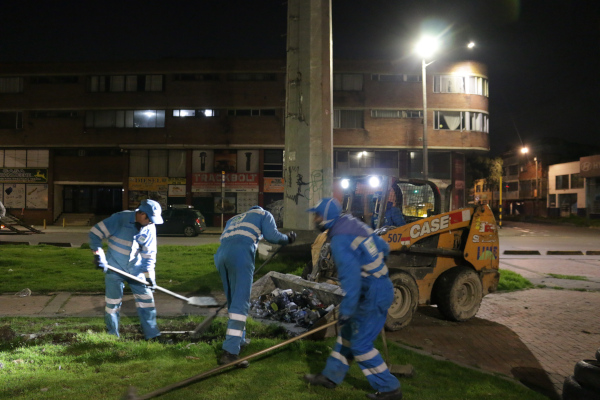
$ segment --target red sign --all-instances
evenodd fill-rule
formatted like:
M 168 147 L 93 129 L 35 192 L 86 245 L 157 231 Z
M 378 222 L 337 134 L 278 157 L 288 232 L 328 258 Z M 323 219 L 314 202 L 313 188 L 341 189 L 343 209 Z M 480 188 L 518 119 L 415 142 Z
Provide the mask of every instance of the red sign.
M 225 173 L 225 183 L 224 192 L 258 192 L 258 174 L 254 173 Z M 221 173 L 194 173 L 192 176 L 192 192 L 221 192 L 221 182 L 222 178 Z

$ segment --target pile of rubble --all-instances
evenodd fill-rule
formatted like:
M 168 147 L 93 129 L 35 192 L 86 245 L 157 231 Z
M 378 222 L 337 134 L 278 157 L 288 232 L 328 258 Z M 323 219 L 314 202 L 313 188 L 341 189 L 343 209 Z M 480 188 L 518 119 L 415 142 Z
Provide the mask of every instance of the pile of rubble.
M 295 323 L 295 326 L 310 329 L 317 320 L 324 316 L 335 307 L 334 304 L 324 305 L 311 289 L 304 288 L 301 292 L 296 292 L 291 289 L 281 289 L 277 288 L 270 293 L 261 295 L 259 298 L 251 301 L 250 316 L 257 318 L 269 319 L 289 323 Z

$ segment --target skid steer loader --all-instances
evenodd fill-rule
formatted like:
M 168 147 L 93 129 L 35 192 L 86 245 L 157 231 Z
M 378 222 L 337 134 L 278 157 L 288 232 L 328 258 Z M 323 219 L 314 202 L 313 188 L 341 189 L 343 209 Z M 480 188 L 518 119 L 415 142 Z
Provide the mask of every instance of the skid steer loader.
M 443 211 L 441 194 L 434 182 L 419 180 L 401 180 L 390 177 L 379 177 L 379 186 L 373 184 L 373 177 L 357 177 L 342 183 L 343 193 L 336 196 L 343 199 L 343 210 L 371 226 L 390 245 L 390 254 L 386 261 L 395 290 L 394 302 L 389 310 L 386 325 L 387 330 L 397 330 L 409 324 L 418 305 L 436 305 L 443 316 L 451 321 L 464 321 L 473 317 L 479 309 L 483 296 L 496 290 L 499 278 L 499 241 L 495 218 L 488 205 L 476 205 L 450 211 Z M 311 281 L 336 281 L 336 268 L 330 255 L 326 232 L 315 240 L 312 249 L 312 260 L 305 269 L 302 278 Z M 385 225 L 385 213 L 394 203 L 402 211 L 406 224 L 398 227 Z

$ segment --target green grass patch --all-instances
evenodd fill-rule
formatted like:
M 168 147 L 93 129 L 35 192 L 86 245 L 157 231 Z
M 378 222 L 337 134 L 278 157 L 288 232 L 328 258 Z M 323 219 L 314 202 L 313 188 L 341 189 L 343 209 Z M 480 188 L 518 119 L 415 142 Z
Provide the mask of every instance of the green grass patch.
M 499 269 L 500 277 L 498 287 L 498 291 L 513 291 L 525 289 L 533 288 L 534 286 L 530 281 L 518 274 L 509 270 Z
M 0 391 L 4 398 L 17 400 L 56 399 L 122 399 L 129 386 L 134 386 L 140 396 L 215 368 L 225 328 L 225 319 L 217 319 L 213 325 L 216 339 L 196 342 L 181 340 L 172 344 L 150 343 L 132 338 L 138 322 L 135 318 L 122 318 L 123 336 L 119 339 L 99 331 L 100 319 L 72 318 L 0 318 L 0 326 L 6 332 L 9 328 L 16 336 L 0 349 L 1 374 Z M 230 369 L 161 396 L 161 399 L 280 399 L 296 400 L 327 398 L 345 400 L 364 399 L 365 392 L 374 392 L 356 364 L 352 365 L 344 382 L 334 390 L 310 386 L 302 381 L 303 374 L 321 372 L 335 339 L 316 342 L 301 340 L 251 360 L 249 369 Z M 455 364 L 418 354 L 390 343 L 389 347 L 391 362 L 397 364 L 411 363 L 417 372 L 414 378 L 400 379 L 405 397 L 423 400 L 451 399 L 472 400 L 488 399 L 525 400 L 541 400 L 547 398 L 521 385 L 496 376 L 461 367 Z M 280 330 L 258 324 L 249 319 L 248 331 L 252 341 L 241 355 L 248 355 L 278 344 L 283 340 Z M 169 320 L 159 319 L 159 325 L 185 330 L 190 324 L 196 323 L 202 318 L 183 317 Z M 25 341 L 18 335 L 35 333 L 47 333 L 32 340 Z M 59 340 L 60 333 L 72 333 Z M 377 341 L 376 345 L 381 351 L 381 342 Z
M 563 274 L 547 274 L 550 276 L 554 278 L 560 279 L 573 280 L 584 281 L 588 281 L 588 278 L 583 276 L 561 275 Z
M 46 245 L 29 246 L 3 245 L 0 260 L 0 276 L 2 276 L 2 292 L 18 292 L 27 287 L 36 293 L 63 292 L 104 292 L 104 277 L 101 271 L 94 266 L 93 257 L 89 249 L 81 248 L 64 248 Z M 218 243 L 199 246 L 159 246 L 156 266 L 157 284 L 174 292 L 187 293 L 207 294 L 213 291 L 222 291 L 222 284 L 214 263 L 213 257 L 218 248 Z M 284 273 L 301 274 L 306 260 L 290 257 L 278 256 L 259 271 L 255 280 L 272 270 Z M 257 269 L 263 262 L 257 259 L 256 263 Z

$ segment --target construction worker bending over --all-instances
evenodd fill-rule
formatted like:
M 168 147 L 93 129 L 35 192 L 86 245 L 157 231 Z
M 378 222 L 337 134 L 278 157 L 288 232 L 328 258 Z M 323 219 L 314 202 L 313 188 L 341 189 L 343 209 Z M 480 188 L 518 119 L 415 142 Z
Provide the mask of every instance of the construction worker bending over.
M 154 224 L 162 224 L 161 207 L 158 202 L 151 200 L 143 200 L 135 211 L 128 210 L 116 213 L 95 225 L 90 231 L 89 236 L 90 247 L 94 254 L 94 262 L 97 267 L 103 269 L 105 273 L 105 320 L 108 333 L 119 337 L 119 313 L 122 302 L 124 283 L 127 282 L 134 296 L 137 311 L 146 341 L 161 336 L 156 321 L 156 311 L 153 295 L 150 287 L 107 269 L 108 265 L 140 278 L 144 280 L 144 273 L 148 274 L 147 280 L 152 286 L 156 286 L 155 273 L 155 266 L 157 251 L 157 243 L 156 230 Z M 108 251 L 106 256 L 101 246 L 103 238 L 108 240 Z
M 219 360 L 220 366 L 238 360 L 241 346 L 245 343 L 245 326 L 250 304 L 250 297 L 255 266 L 255 255 L 259 241 L 262 236 L 271 243 L 283 245 L 294 243 L 296 236 L 295 232 L 291 232 L 286 235 L 279 232 L 272 214 L 258 206 L 254 206 L 246 212 L 229 219 L 220 238 L 220 245 L 214 257 L 216 267 L 221 277 L 228 307 L 228 321 L 225 341 L 222 346 L 223 352 Z M 248 360 L 237 365 L 244 368 L 248 366 Z
M 312 385 L 319 385 L 331 389 L 342 383 L 352 360 L 356 360 L 371 386 L 378 392 L 366 395 L 371 399 L 401 400 L 402 396 L 399 381 L 390 372 L 379 352 L 373 347 L 373 343 L 384 326 L 389 308 L 393 301 L 394 295 L 393 286 L 383 259 L 389 254 L 389 246 L 365 224 L 349 215 L 341 215 L 341 208 L 339 202 L 332 198 L 323 198 L 317 206 L 307 211 L 314 212 L 314 222 L 321 231 L 328 230 L 331 251 L 342 287 L 346 294 L 339 306 L 339 336 L 321 374 L 306 374 L 303 379 Z

